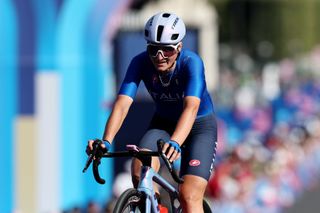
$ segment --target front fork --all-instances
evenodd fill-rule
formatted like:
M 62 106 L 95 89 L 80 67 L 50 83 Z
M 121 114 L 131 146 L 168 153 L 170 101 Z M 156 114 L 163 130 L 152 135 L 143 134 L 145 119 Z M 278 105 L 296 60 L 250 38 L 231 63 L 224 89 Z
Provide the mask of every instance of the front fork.
M 140 178 L 137 190 L 142 192 L 144 193 L 146 197 L 145 202 L 145 213 L 151 213 L 149 212 L 159 213 L 158 205 L 158 201 L 156 197 L 155 198 L 155 193 L 153 187 L 153 179 L 155 172 L 151 167 L 146 166 L 142 166 L 141 172 L 140 174 Z M 152 212 L 151 210 L 152 208 Z

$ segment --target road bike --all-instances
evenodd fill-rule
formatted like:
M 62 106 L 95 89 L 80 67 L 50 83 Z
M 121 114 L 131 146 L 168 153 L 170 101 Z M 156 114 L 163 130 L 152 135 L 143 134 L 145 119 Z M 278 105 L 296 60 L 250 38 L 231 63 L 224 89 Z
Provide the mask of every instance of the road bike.
M 132 213 L 136 212 L 147 213 L 159 213 L 158 201 L 153 186 L 153 182 L 155 182 L 168 192 L 170 199 L 171 206 L 169 208 L 169 212 L 176 213 L 181 213 L 182 210 L 179 199 L 179 191 L 162 176 L 151 167 L 151 160 L 153 156 L 157 156 L 161 158 L 174 180 L 179 184 L 183 183 L 183 179 L 178 176 L 176 171 L 173 169 L 173 165 L 169 161 L 164 153 L 162 153 L 162 147 L 164 144 L 163 140 L 157 140 L 158 151 L 152 151 L 142 150 L 135 145 L 126 145 L 126 151 L 112 152 L 108 152 L 104 153 L 99 147 L 102 142 L 101 140 L 95 140 L 93 144 L 93 150 L 89 156 L 83 171 L 84 173 L 93 161 L 93 172 L 95 180 L 100 184 L 104 184 L 105 180 L 99 176 L 99 167 L 102 158 L 127 157 L 134 157 L 138 159 L 142 162 L 140 180 L 137 188 L 131 188 L 122 193 L 115 204 L 114 213 L 121 213 L 128 212 Z M 205 213 L 210 213 L 212 212 L 208 203 L 203 199 L 203 207 Z

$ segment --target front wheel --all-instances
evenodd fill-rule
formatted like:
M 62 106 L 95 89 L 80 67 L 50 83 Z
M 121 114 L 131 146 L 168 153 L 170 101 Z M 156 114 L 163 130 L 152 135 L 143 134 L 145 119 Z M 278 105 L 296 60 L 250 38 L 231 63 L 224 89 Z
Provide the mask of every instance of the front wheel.
M 146 211 L 144 211 L 145 205 L 145 199 L 143 195 L 135 189 L 131 188 L 129 189 L 128 189 L 120 195 L 120 196 L 116 203 L 113 213 L 142 213 Z
M 203 200 L 203 207 L 204 213 L 212 213 L 209 203 L 205 200 Z

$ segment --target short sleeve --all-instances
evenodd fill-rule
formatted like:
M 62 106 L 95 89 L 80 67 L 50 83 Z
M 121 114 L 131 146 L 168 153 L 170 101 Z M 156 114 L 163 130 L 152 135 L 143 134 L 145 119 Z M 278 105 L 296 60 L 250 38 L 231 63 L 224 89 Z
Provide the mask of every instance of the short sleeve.
M 198 56 L 189 56 L 186 61 L 184 67 L 185 70 L 186 68 L 186 79 L 185 92 L 184 90 L 185 96 L 193 96 L 197 97 L 201 99 L 203 93 L 206 87 L 204 71 L 204 66 L 202 61 L 200 57 Z
M 134 99 L 135 96 L 140 82 L 141 80 L 141 65 L 140 61 L 138 57 L 134 57 L 136 58 L 133 58 L 128 68 L 124 79 L 121 86 L 118 94 L 125 95 L 129 96 Z

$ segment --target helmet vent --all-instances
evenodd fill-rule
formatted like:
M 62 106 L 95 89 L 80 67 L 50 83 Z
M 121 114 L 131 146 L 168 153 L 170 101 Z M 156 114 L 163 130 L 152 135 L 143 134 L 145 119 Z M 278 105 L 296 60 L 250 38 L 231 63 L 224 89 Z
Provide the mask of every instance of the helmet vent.
M 157 34 L 157 41 L 160 41 L 164 27 L 163 25 L 159 25 L 158 27 Z
M 146 38 L 147 37 L 149 36 L 149 31 L 147 30 L 146 29 L 144 33 Z
M 176 40 L 179 36 L 179 34 L 174 34 L 171 36 L 171 40 Z
M 164 13 L 162 16 L 162 17 L 167 18 L 171 15 L 168 13 Z

